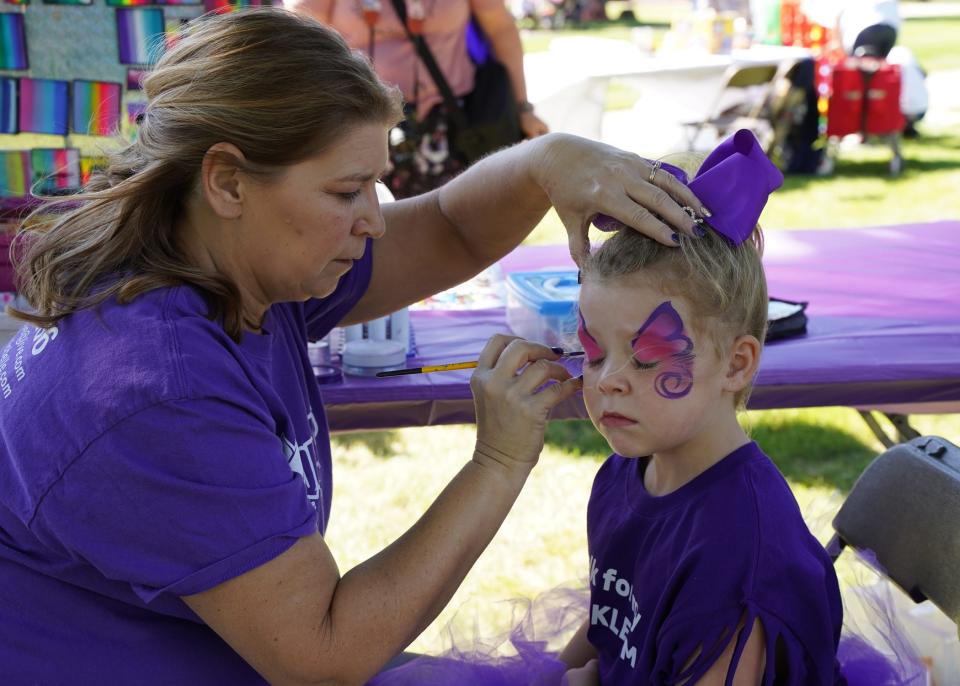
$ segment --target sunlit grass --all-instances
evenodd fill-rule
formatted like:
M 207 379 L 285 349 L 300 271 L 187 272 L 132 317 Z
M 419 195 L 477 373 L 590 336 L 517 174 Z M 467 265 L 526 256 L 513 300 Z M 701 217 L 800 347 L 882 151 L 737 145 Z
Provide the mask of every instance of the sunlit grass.
M 510 626 L 512 607 L 506 600 L 532 597 L 556 586 L 582 583 L 587 571 L 585 509 L 593 476 L 609 450 L 588 422 L 557 422 L 550 425 L 544 454 L 504 525 L 440 617 L 412 646 L 413 650 L 435 652 L 444 649 L 443 627 L 455 617 L 459 635 L 472 633 L 474 622 L 481 636 L 499 634 Z M 384 548 L 415 522 L 469 457 L 475 436 L 473 426 L 447 426 L 338 436 L 334 444 L 335 468 L 334 508 L 327 539 L 343 571 Z M 814 534 L 824 543 L 831 538 L 830 521 L 858 474 L 883 448 L 851 408 L 751 411 L 743 416 L 745 426 L 786 475 Z M 914 416 L 911 423 L 922 433 L 932 433 L 960 442 L 960 415 Z M 856 578 L 856 568 L 845 562 L 840 577 L 850 582 Z
M 927 72 L 953 69 L 960 69 L 960 51 L 957 44 L 957 37 L 960 33 L 960 17 L 913 19 L 903 22 L 898 39 L 898 43 L 910 47 L 919 62 Z
M 578 458 L 552 446 L 547 448 L 513 509 L 490 547 L 486 550 L 440 618 L 412 645 L 415 650 L 437 650 L 443 647 L 440 630 L 464 605 L 460 619 L 471 626 L 476 619 L 481 636 L 500 632 L 509 624 L 511 606 L 497 601 L 533 596 L 548 589 L 586 577 L 585 509 L 591 481 L 602 458 L 595 456 Z M 327 539 L 342 570 L 346 570 L 382 549 L 416 521 L 451 478 L 471 456 L 475 435 L 472 425 L 386 431 L 387 441 L 377 438 L 375 451 L 368 448 L 364 440 L 335 438 L 335 468 L 334 507 Z

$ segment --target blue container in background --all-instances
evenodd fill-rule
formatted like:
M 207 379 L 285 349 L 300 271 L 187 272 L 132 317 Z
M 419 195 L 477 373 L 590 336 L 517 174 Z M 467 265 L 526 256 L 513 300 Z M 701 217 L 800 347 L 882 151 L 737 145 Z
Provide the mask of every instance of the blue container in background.
M 507 323 L 514 334 L 523 338 L 553 346 L 561 346 L 568 350 L 581 348 L 577 339 L 578 313 L 578 298 L 580 286 L 577 282 L 577 270 L 566 270 L 525 271 L 507 274 Z

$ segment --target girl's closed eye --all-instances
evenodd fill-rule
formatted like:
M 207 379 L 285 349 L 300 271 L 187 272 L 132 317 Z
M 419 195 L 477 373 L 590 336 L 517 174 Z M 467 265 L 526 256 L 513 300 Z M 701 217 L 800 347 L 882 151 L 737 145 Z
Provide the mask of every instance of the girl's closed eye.
M 648 362 L 639 360 L 635 357 L 631 357 L 631 362 L 634 369 L 641 371 L 651 370 L 658 366 L 658 361 L 652 361 Z M 605 358 L 602 357 L 587 359 L 586 363 L 589 367 L 594 368 L 599 367 L 604 362 Z
M 638 370 L 649 370 L 653 369 L 657 367 L 659 363 L 658 361 L 642 361 L 636 358 L 637 357 L 632 357 L 633 366 Z
M 362 189 L 358 189 L 354 191 L 345 192 L 341 192 L 336 194 L 339 198 L 345 202 L 352 202 L 358 198 L 362 194 Z

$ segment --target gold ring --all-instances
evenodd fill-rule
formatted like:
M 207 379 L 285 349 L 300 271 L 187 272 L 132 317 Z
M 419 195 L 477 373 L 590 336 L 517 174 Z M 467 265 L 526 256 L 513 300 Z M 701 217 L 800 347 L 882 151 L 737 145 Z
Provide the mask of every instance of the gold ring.
M 649 183 L 654 183 L 655 176 L 657 172 L 663 163 L 659 160 L 653 161 L 651 170 L 648 179 Z

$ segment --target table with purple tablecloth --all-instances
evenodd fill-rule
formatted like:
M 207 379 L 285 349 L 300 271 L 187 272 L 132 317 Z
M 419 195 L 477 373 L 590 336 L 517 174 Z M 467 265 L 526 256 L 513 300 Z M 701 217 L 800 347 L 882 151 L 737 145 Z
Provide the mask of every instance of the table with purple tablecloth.
M 767 344 L 748 407 L 758 409 L 840 405 L 901 411 L 960 412 L 960 220 L 855 229 L 766 232 L 765 261 L 771 297 L 809 302 L 807 334 Z M 344 382 L 321 387 L 332 429 L 340 431 L 470 422 L 474 420 L 468 370 L 377 379 L 346 376 Z M 410 316 L 419 355 L 410 366 L 475 359 L 487 339 L 495 333 L 509 333 L 503 309 L 452 311 L 413 311 Z M 550 267 L 573 267 L 565 246 L 521 247 L 500 262 L 505 273 Z M 579 397 L 554 410 L 553 418 L 581 418 L 587 416 Z

